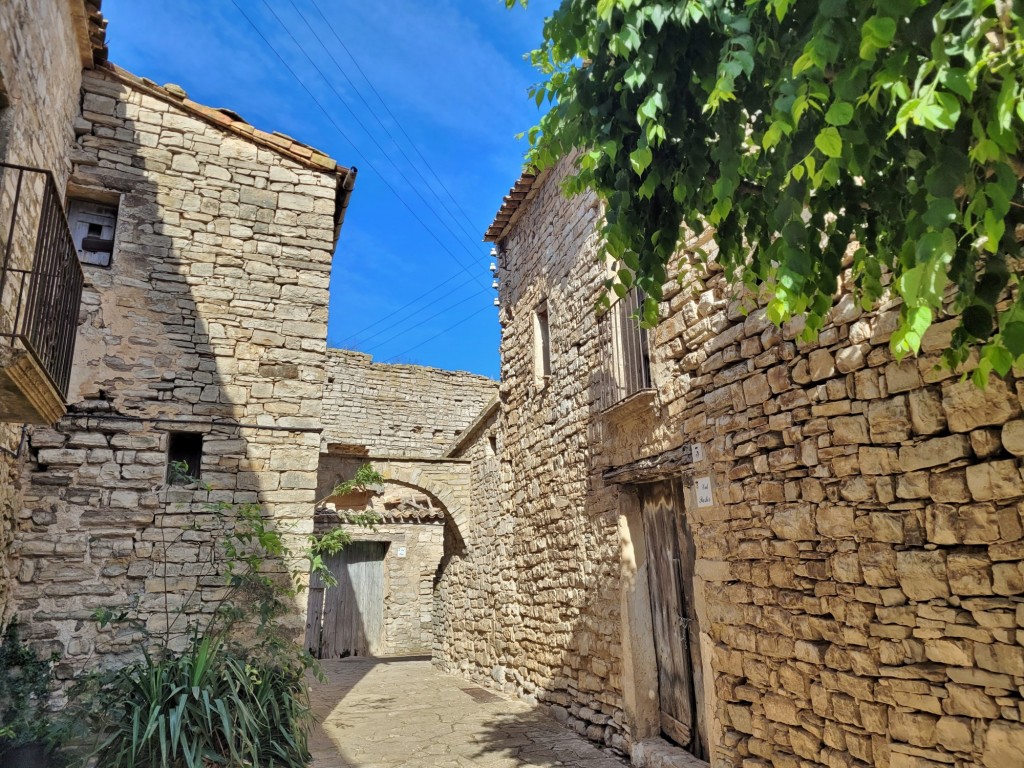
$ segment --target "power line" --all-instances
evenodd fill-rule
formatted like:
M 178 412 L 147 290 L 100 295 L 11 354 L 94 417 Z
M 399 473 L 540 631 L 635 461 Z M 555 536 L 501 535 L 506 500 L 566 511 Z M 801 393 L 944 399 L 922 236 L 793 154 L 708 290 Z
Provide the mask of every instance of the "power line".
M 420 191 L 418 187 L 408 179 L 385 148 L 378 142 L 373 133 L 363 122 L 319 66 L 308 53 L 267 0 L 261 0 L 264 6 L 274 17 L 283 30 L 306 59 L 315 69 L 328 87 L 385 158 L 392 166 L 401 178 L 435 217 L 438 222 L 462 247 L 472 259 L 479 256 L 468 248 L 461 238 L 438 213 Z
M 338 34 L 334 24 L 325 17 L 319 5 L 318 0 L 312 0 L 312 4 L 338 43 L 342 47 L 387 113 L 395 122 L 399 129 L 408 141 L 414 151 L 431 173 L 454 204 L 470 227 L 475 226 L 467 214 L 415 143 L 392 112 L 354 56 Z
M 239 5 L 236 0 L 231 0 L 232 4 L 246 20 L 257 34 L 275 54 L 296 81 L 324 114 L 338 132 L 350 145 L 355 153 L 373 170 L 378 174 L 381 180 L 431 237 L 456 261 L 463 270 L 476 279 L 477 275 L 469 269 L 465 265 L 440 239 L 437 235 L 423 220 L 409 204 L 361 151 L 348 135 L 344 131 L 326 108 L 307 86 L 283 56 L 270 42 L 259 28 Z
M 462 298 L 434 313 L 418 321 L 418 324 L 424 324 L 454 309 L 467 303 L 468 299 Z M 401 328 L 403 323 L 398 323 L 387 327 L 368 337 L 361 339 L 360 343 L 366 345 L 372 340 L 397 328 Z M 403 332 L 400 331 L 373 345 L 379 347 L 403 335 Z M 403 322 L 411 320 L 416 315 L 426 310 L 431 308 L 431 304 L 404 318 Z
M 406 307 L 416 304 L 440 290 L 446 285 L 461 276 L 455 275 L 430 290 L 414 298 L 406 303 Z M 348 334 L 347 338 L 357 342 L 359 335 L 375 328 L 391 319 L 393 312 L 369 325 Z M 403 321 L 408 320 L 430 307 L 428 306 L 407 315 L 403 315 Z M 472 281 L 466 279 L 452 288 L 458 288 L 468 284 Z M 448 295 L 453 293 L 449 290 Z
M 424 176 L 415 163 L 404 150 L 401 144 L 363 95 L 358 87 L 309 21 L 304 13 L 292 0 L 288 0 L 289 4 L 302 20 L 307 28 L 330 58 L 339 72 L 345 79 L 376 122 L 392 141 L 412 169 L 437 201 L 451 217 L 452 221 L 457 223 L 457 217 L 436 191 L 432 183 Z M 446 191 L 469 225 L 470 229 L 458 224 L 475 244 L 478 233 L 472 230 L 473 225 L 428 162 L 420 155 L 421 159 L 434 176 L 436 181 Z M 339 42 L 371 88 L 376 92 L 372 84 L 347 48 L 334 31 L 329 22 L 314 2 L 314 7 L 335 38 Z M 383 101 L 378 94 L 378 98 L 392 119 L 406 137 L 409 138 L 398 120 Z M 416 150 L 414 143 L 409 139 L 410 145 Z
M 489 306 L 485 306 L 480 309 L 465 317 L 434 335 L 407 349 L 381 362 L 388 363 L 394 362 L 399 358 L 421 347 L 437 338 L 444 335 L 455 328 L 490 308 Z

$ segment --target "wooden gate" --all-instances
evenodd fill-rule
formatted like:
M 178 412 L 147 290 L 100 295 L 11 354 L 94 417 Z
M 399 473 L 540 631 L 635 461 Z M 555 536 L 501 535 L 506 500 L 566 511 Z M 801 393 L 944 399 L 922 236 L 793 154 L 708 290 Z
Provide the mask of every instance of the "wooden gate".
M 706 733 L 703 720 L 702 693 L 703 689 L 698 626 L 692 595 L 695 553 L 685 516 L 681 485 L 675 481 L 662 481 L 639 486 L 644 521 L 652 613 L 658 669 L 662 733 L 701 759 L 707 756 Z
M 379 655 L 382 648 L 383 618 L 383 561 L 388 544 L 381 542 L 353 542 L 338 553 L 325 559 L 325 563 L 337 581 L 336 585 L 328 587 L 315 575 L 311 578 L 306 633 L 306 647 L 318 658 L 323 659 Z

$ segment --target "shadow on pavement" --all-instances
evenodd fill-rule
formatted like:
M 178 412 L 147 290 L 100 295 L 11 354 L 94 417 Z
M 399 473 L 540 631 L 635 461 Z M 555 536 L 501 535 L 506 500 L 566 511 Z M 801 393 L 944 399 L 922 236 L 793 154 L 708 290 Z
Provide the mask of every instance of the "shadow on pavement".
M 309 745 L 314 757 L 313 768 L 569 768 L 621 768 L 626 765 L 555 721 L 547 712 L 488 691 L 467 680 L 437 672 L 427 657 L 378 659 L 358 658 L 322 662 L 328 682 L 311 684 L 311 698 L 317 723 Z

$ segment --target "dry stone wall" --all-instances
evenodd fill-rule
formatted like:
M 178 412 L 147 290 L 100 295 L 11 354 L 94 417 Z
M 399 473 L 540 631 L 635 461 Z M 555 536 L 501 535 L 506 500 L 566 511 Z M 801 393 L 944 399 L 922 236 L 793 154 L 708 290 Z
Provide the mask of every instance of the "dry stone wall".
M 198 616 L 220 596 L 224 580 L 204 577 L 204 564 L 219 543 L 205 503 L 258 503 L 278 522 L 311 531 L 319 452 L 327 305 L 338 173 L 314 168 L 222 128 L 124 72 L 96 70 L 84 74 L 81 119 L 72 177 L 77 189 L 119 203 L 115 247 L 110 268 L 89 266 L 70 395 L 71 413 L 54 428 L 32 432 L 30 460 L 21 479 L 27 490 L 16 542 L 17 608 L 36 639 L 47 641 L 74 666 L 138 646 L 139 637 L 119 629 L 96 630 L 89 618 L 93 608 L 135 606 L 152 631 L 164 628 L 164 598 Z M 210 490 L 163 489 L 170 433 L 195 433 L 202 437 L 201 479 Z
M 324 396 L 324 442 L 337 445 L 337 450 L 381 456 L 419 456 L 440 457 L 480 412 L 497 391 L 497 383 L 485 377 L 464 372 L 453 372 L 419 366 L 374 363 L 369 355 L 352 351 L 331 349 L 328 353 L 328 380 Z
M 1024 547 L 1021 425 L 1024 383 L 993 380 L 984 392 L 936 366 L 952 325 L 942 321 L 927 334 L 920 358 L 895 362 L 887 348 L 899 307 L 864 314 L 841 292 L 828 325 L 814 344 L 799 342 L 799 323 L 776 329 L 756 305 L 740 306 L 718 274 L 701 283 L 669 284 L 659 326 L 652 336 L 654 395 L 601 415 L 602 363 L 612 351 L 601 344 L 592 305 L 603 274 L 593 261 L 594 200 L 565 201 L 559 194 L 557 170 L 526 203 L 506 239 L 501 279 L 502 320 L 501 504 L 473 501 L 487 527 L 486 556 L 443 581 L 453 599 L 494 606 L 501 594 L 516 605 L 448 624 L 442 641 L 445 663 L 551 704 L 577 731 L 636 755 L 636 726 L 626 713 L 619 566 L 622 547 L 614 524 L 622 509 L 612 473 L 646 458 L 678 461 L 672 474 L 686 483 L 685 511 L 697 549 L 694 588 L 707 676 L 705 703 L 713 765 L 749 768 L 1009 766 L 1024 764 Z M 534 369 L 533 312 L 546 299 L 550 325 L 552 377 L 539 380 Z M 713 503 L 697 507 L 693 482 L 710 477 Z M 678 450 L 694 443 L 705 449 L 697 464 Z
M 1020 567 L 1024 554 L 1020 513 L 1024 489 L 1020 469 L 1021 384 L 994 379 L 984 392 L 937 365 L 954 323 L 942 322 L 927 333 L 920 358 L 895 362 L 887 348 L 899 308 L 863 315 L 846 294 L 837 299 L 831 321 L 814 345 L 798 342 L 799 323 L 776 329 L 759 309 L 744 315 L 718 276 L 706 282 L 696 296 L 682 289 L 668 299 L 655 347 L 663 428 L 633 446 L 640 455 L 667 446 L 672 430 L 707 446 L 707 461 L 697 473 L 711 476 L 715 504 L 700 509 L 688 493 L 687 514 L 694 528 L 710 638 L 722 739 L 714 755 L 722 765 L 811 764 L 913 768 L 953 765 L 1009 766 L 1024 761 L 1022 612 Z
M 82 64 L 69 3 L 58 0 L 9 0 L 0 11 L 0 161 L 49 170 L 54 174 L 58 189 L 63 192 L 70 166 L 69 155 L 74 138 L 73 122 L 77 113 Z M 23 431 L 21 424 L 0 424 L 0 542 L 0 627 L 11 612 L 10 593 L 13 577 L 8 558 L 14 535 L 16 512 L 20 505 L 19 474 Z M 15 173 L 0 170 L 0 210 L 9 211 L 13 200 Z M 18 296 L 12 291 L 6 291 L 2 313 L 5 318 L 11 317 Z M 25 218 L 32 221 L 40 201 L 27 198 L 23 205 L 34 206 Z M 6 231 L 0 240 L 6 242 Z
M 450 566 L 441 583 L 443 601 L 451 610 L 438 641 L 444 666 L 550 706 L 559 719 L 598 742 L 625 748 L 620 676 L 617 513 L 613 493 L 594 491 L 589 458 L 591 395 L 588 381 L 600 353 L 596 327 L 588 322 L 603 274 L 594 259 L 593 199 L 568 201 L 559 192 L 557 175 L 542 186 L 505 244 L 506 253 L 499 271 L 502 325 L 502 374 L 497 461 L 488 456 L 489 446 L 485 431 L 463 451 L 473 462 L 475 552 Z M 534 361 L 534 309 L 546 303 L 550 333 L 551 376 L 538 379 Z

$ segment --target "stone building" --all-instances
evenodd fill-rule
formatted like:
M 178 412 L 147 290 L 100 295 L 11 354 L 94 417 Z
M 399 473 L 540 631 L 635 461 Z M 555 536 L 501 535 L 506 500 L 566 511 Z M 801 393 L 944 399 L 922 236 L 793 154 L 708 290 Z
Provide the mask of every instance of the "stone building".
M 30 428 L 22 456 L 7 455 L 11 477 L 1 485 L 13 500 L 4 516 L 6 568 L 15 577 L 6 609 L 20 614 L 29 636 L 61 653 L 73 668 L 134 646 L 139 638 L 123 628 L 96 631 L 90 618 L 95 608 L 136 606 L 151 630 L 163 630 L 170 607 L 198 614 L 210 610 L 223 581 L 200 578 L 216 544 L 212 532 L 197 526 L 211 503 L 259 503 L 277 523 L 311 532 L 321 440 L 321 403 L 328 367 L 325 343 L 330 263 L 356 174 L 323 154 L 284 135 L 259 131 L 231 111 L 197 105 L 177 86 L 160 87 L 101 60 L 102 22 L 95 4 L 75 2 L 0 10 L 0 28 L 11 31 L 0 47 L 13 118 L 6 118 L 7 160 L 53 168 L 63 235 L 72 238 L 85 275 L 74 356 L 65 396 L 67 414 L 51 428 Z M 201 483 L 163 489 L 174 461 L 184 461 Z M 17 426 L 8 435 L 12 453 L 17 446 Z
M 24 456 L 27 424 L 52 422 L 64 413 L 69 356 L 77 314 L 76 295 L 81 289 L 82 275 L 61 210 L 71 164 L 82 73 L 105 61 L 104 26 L 96 1 L 68 2 L 61 0 L 11 0 L 0 8 L 0 250 L 3 267 L 0 279 L 0 623 L 11 612 L 12 564 L 9 556 L 20 505 L 20 459 Z M 46 292 L 54 290 L 57 300 L 52 302 Z M 39 341 L 57 339 L 58 344 L 46 345 Z M 48 314 L 53 307 L 66 311 Z M 39 277 L 45 271 L 55 278 Z
M 799 341 L 799 322 L 776 329 L 761 309 L 735 301 L 721 274 L 667 285 L 658 327 L 642 334 L 629 319 L 629 297 L 598 318 L 592 311 L 606 273 L 595 259 L 597 202 L 592 198 L 565 199 L 558 188 L 565 164 L 542 176 L 521 178 L 487 234 L 498 245 L 502 336 L 501 406 L 492 417 L 497 433 L 498 493 L 483 483 L 474 493 L 477 556 L 445 583 L 448 603 L 474 605 L 478 610 L 449 616 L 438 655 L 444 665 L 545 704 L 580 733 L 630 754 L 635 765 L 773 766 L 1006 767 L 1024 764 L 1024 511 L 1022 385 L 1011 378 L 980 390 L 937 365 L 954 321 L 937 323 L 925 337 L 920 358 L 894 362 L 886 344 L 899 316 L 896 305 L 865 314 L 840 290 L 828 325 L 813 345 Z M 467 448 L 483 457 L 488 446 L 479 438 Z
M 462 440 L 479 429 L 478 416 L 496 398 L 497 383 L 487 377 L 415 366 L 375 364 L 368 355 L 344 350 L 328 350 L 328 379 L 324 394 L 322 445 L 318 473 L 318 531 L 344 523 L 346 510 L 375 510 L 382 520 L 372 531 L 346 525 L 355 542 L 330 563 L 340 585 L 320 592 L 314 583 L 309 594 L 307 645 L 325 658 L 359 650 L 377 655 L 430 654 L 449 607 L 441 597 L 441 584 L 465 553 L 468 540 L 478 534 L 469 491 L 474 482 L 469 461 L 453 453 Z M 386 481 L 376 494 L 337 497 L 333 489 L 367 462 L 382 473 Z M 360 607 L 356 614 L 337 611 L 347 598 Z

